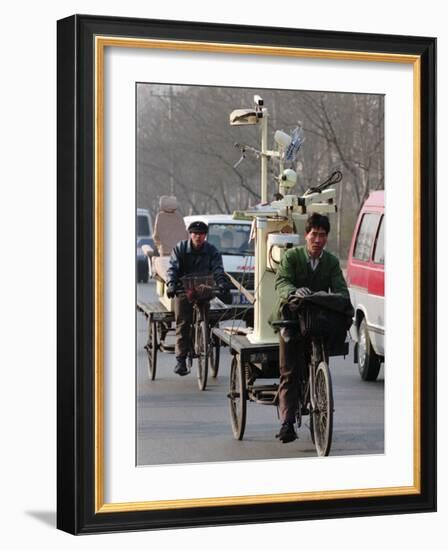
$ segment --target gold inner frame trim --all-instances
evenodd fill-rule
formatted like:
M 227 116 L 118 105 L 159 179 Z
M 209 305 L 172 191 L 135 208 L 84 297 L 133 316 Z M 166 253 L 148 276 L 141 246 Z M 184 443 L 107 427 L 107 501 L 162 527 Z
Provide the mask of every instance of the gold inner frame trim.
M 330 491 L 321 491 L 298 493 L 288 493 L 256 495 L 193 499 L 183 500 L 173 500 L 142 502 L 135 502 L 111 504 L 104 504 L 98 511 L 99 513 L 120 512 L 151 510 L 194 508 L 208 506 L 215 506 L 274 503 L 316 501 L 337 499 L 371 497 L 394 496 L 417 494 L 420 492 L 414 487 L 392 487 L 386 494 L 384 488 L 376 489 L 342 490 Z
M 421 234 L 421 214 L 418 207 L 414 206 L 414 263 L 413 267 L 414 329 L 414 389 L 413 393 L 414 409 L 413 419 L 414 429 L 414 480 L 411 486 L 273 494 L 191 499 L 113 503 L 104 503 L 104 266 L 104 52 L 106 47 L 157 49 L 209 53 L 223 53 L 294 57 L 320 59 L 413 64 L 413 176 L 413 191 L 414 205 L 420 205 L 421 189 L 421 96 L 420 92 L 421 78 L 421 56 L 409 55 L 334 50 L 281 47 L 187 41 L 126 38 L 108 36 L 96 36 L 94 45 L 95 59 L 95 275 L 95 344 L 94 348 L 95 382 L 95 468 L 95 513 L 102 513 L 206 507 L 289 502 L 296 502 L 421 494 L 421 386 L 420 382 L 421 366 L 421 348 L 419 324 L 421 310 L 420 306 Z
M 371 53 L 342 50 L 333 50 L 267 46 L 259 46 L 251 44 L 239 44 L 204 42 L 150 39 L 124 38 L 117 37 L 97 36 L 95 42 L 98 49 L 108 47 L 137 48 L 171 50 L 213 53 L 229 53 L 276 56 L 341 60 L 404 63 L 413 63 L 420 58 L 414 55 L 396 54 L 391 54 L 379 52 Z

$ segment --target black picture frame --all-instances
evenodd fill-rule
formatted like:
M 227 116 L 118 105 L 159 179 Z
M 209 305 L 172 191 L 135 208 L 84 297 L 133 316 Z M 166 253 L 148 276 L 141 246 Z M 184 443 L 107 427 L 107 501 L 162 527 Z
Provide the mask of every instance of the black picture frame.
M 58 426 L 57 488 L 58 494 L 57 527 L 72 534 L 317 519 L 436 511 L 436 161 L 436 38 L 228 25 L 217 24 L 77 15 L 58 21 L 57 133 L 58 283 L 57 299 L 58 333 L 58 351 L 57 404 Z M 345 52 L 349 55 L 359 52 L 413 57 L 419 65 L 420 128 L 418 157 L 421 186 L 419 219 L 420 283 L 418 328 L 420 341 L 419 398 L 419 477 L 414 492 L 407 494 L 352 496 L 345 493 L 341 498 L 243 504 L 146 509 L 140 505 L 122 510 L 103 508 L 97 482 L 99 457 L 95 454 L 97 449 L 95 416 L 99 406 L 95 365 L 95 317 L 98 306 L 95 282 L 97 256 L 100 252 L 95 236 L 99 213 L 95 203 L 95 160 L 98 153 L 95 130 L 95 40 L 96 36 L 239 45 Z

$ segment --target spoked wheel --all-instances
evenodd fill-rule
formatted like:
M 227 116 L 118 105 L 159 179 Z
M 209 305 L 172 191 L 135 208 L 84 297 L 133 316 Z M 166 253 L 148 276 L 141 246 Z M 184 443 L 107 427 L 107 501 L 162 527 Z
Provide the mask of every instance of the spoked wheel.
M 199 388 L 202 392 L 206 387 L 208 374 L 209 354 L 210 345 L 209 336 L 209 329 L 207 321 L 202 321 L 198 324 L 196 324 L 196 336 L 195 340 L 196 344 L 196 352 L 198 363 L 197 375 Z
M 244 433 L 246 421 L 247 394 L 244 368 L 241 363 L 239 355 L 234 355 L 231 363 L 229 400 L 232 429 L 235 439 L 242 440 Z
M 333 398 L 331 376 L 327 362 L 322 361 L 319 365 L 316 371 L 315 384 L 315 407 L 311 414 L 310 425 L 311 436 L 314 441 L 318 456 L 328 456 L 330 451 L 332 441 L 333 421 Z
M 212 336 L 211 340 L 210 349 L 210 365 L 212 377 L 216 378 L 218 374 L 220 355 L 220 343 L 218 339 Z
M 145 348 L 147 353 L 148 365 L 148 372 L 150 380 L 154 380 L 156 375 L 157 357 L 158 346 L 157 337 L 157 326 L 154 321 L 150 320 L 148 323 L 148 339 Z

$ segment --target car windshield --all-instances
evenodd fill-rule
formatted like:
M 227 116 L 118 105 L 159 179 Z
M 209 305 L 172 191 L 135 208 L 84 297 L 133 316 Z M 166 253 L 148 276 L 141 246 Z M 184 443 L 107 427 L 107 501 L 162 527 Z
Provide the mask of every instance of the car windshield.
M 222 254 L 229 255 L 240 255 L 244 256 L 249 255 L 254 255 L 254 241 L 249 242 L 251 226 L 250 224 L 240 224 L 234 223 L 230 224 L 222 223 L 209 223 L 207 240 L 217 248 Z

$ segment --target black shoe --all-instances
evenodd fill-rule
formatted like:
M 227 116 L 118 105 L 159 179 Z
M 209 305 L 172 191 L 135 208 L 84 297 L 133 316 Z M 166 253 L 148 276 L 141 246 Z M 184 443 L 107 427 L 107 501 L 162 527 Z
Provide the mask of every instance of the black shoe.
M 290 421 L 285 421 L 282 425 L 278 434 L 276 434 L 276 438 L 281 439 L 279 440 L 283 442 L 281 443 L 286 443 L 291 442 L 297 439 L 297 434 L 294 428 L 294 424 Z
M 179 358 L 181 359 L 177 359 L 177 361 L 176 365 L 174 369 L 174 373 L 179 375 L 182 376 L 188 375 L 190 371 L 189 370 L 186 365 L 186 362 L 184 358 Z

